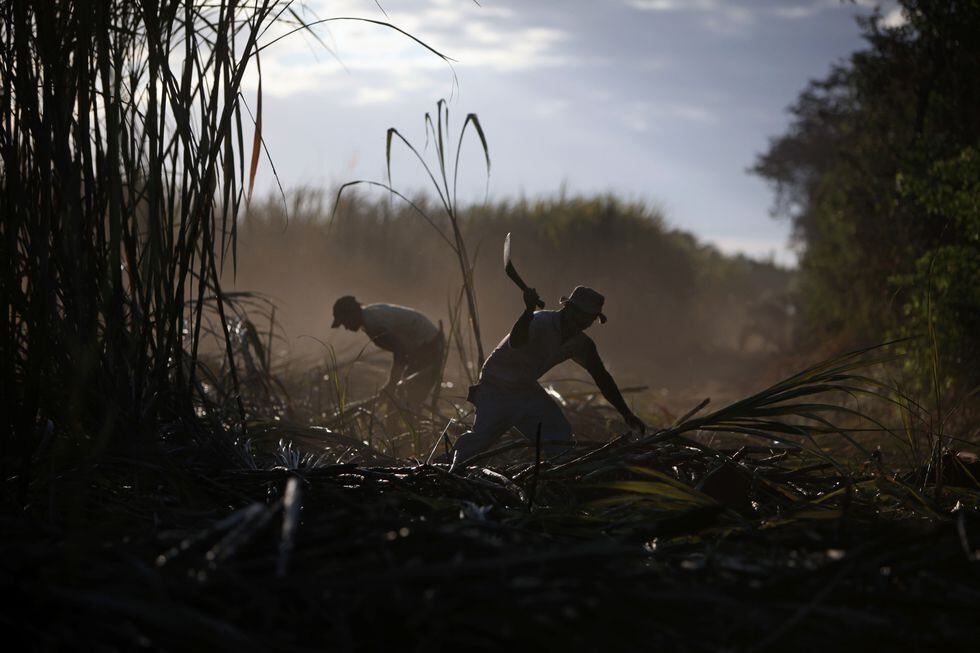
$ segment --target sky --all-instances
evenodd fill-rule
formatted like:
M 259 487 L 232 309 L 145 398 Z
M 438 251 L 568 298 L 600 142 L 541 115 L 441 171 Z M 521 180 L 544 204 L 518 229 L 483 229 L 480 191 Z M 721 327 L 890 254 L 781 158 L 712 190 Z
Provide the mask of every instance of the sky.
M 454 60 L 445 62 L 411 38 L 389 27 L 355 20 L 331 20 L 315 27 L 317 38 L 302 31 L 272 43 L 286 28 L 277 27 L 264 34 L 260 56 L 263 94 L 263 137 L 282 186 L 329 188 L 358 179 L 386 181 L 385 142 L 388 127 L 394 127 L 421 150 L 425 144 L 424 115 L 446 98 L 452 138 L 456 139 L 466 114 L 476 113 L 486 135 L 491 163 L 489 179 L 477 136 L 471 128 L 463 140 L 459 184 L 460 202 L 610 193 L 660 209 L 669 223 L 721 248 L 792 266 L 797 257 L 789 242 L 789 223 L 771 218 L 772 192 L 764 180 L 746 172 L 771 139 L 786 131 L 790 118 L 787 109 L 810 79 L 824 77 L 833 65 L 864 46 L 855 16 L 867 16 L 879 5 L 883 22 L 894 25 L 903 20 L 894 2 L 809 0 L 483 0 L 319 0 L 293 5 L 308 20 L 354 17 L 390 23 Z M 392 156 L 392 185 L 407 194 L 425 188 L 425 177 L 407 149 L 396 144 Z M 261 161 L 255 192 L 276 193 L 277 184 L 268 160 Z M 258 76 L 248 76 L 244 94 L 254 110 Z

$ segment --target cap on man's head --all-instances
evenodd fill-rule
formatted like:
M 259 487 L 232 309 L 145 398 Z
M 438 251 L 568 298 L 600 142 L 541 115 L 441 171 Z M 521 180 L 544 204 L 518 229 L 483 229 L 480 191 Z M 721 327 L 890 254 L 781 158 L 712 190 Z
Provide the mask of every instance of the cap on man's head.
M 580 286 L 576 286 L 569 297 L 562 296 L 560 300 L 562 304 L 571 304 L 580 310 L 590 315 L 597 316 L 601 323 L 606 323 L 607 319 L 605 315 L 601 312 L 604 302 L 604 296 L 590 287 Z
M 360 308 L 360 304 L 353 296 L 347 295 L 339 298 L 333 305 L 333 312 L 334 318 L 330 328 L 336 328 L 341 325 L 340 315 L 348 314 Z

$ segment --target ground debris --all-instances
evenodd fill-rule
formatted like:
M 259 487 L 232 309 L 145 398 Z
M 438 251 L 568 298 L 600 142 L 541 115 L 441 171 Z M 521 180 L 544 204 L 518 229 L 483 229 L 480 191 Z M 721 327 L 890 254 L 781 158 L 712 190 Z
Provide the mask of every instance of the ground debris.
M 4 559 L 21 561 L 4 576 L 21 600 L 9 617 L 42 604 L 53 615 L 39 641 L 53 646 L 79 637 L 116 649 L 147 641 L 150 648 L 176 648 L 190 639 L 263 649 L 315 648 L 328 641 L 356 651 L 408 641 L 457 641 L 480 651 L 516 641 L 545 645 L 574 636 L 574 648 L 624 650 L 653 644 L 668 650 L 814 650 L 862 643 L 926 650 L 939 644 L 974 641 L 980 632 L 972 613 L 977 601 L 976 560 L 965 553 L 980 541 L 980 519 L 961 494 L 956 513 L 932 501 L 929 516 L 895 497 L 894 480 L 844 476 L 795 452 L 757 449 L 730 453 L 693 449 L 684 442 L 606 447 L 602 455 L 540 465 L 534 506 L 524 496 L 531 479 L 526 462 L 450 470 L 444 465 L 365 466 L 333 463 L 303 470 L 183 470 L 179 478 L 162 479 L 147 496 L 130 497 L 126 518 L 114 511 L 111 499 L 125 470 L 106 467 L 90 493 L 87 519 L 104 522 L 99 532 L 28 548 L 23 520 L 5 529 Z M 196 512 L 164 510 L 160 487 L 199 498 Z M 731 466 L 739 483 L 710 485 L 710 479 Z M 736 492 L 737 506 L 725 493 Z

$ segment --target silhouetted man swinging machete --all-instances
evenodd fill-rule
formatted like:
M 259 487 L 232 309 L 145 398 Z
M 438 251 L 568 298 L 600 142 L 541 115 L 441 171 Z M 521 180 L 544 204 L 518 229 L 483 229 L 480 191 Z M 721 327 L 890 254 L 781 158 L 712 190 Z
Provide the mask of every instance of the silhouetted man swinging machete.
M 545 306 L 536 291 L 525 284 L 515 270 L 510 258 L 510 233 L 504 244 L 505 271 L 523 292 L 525 309 L 510 331 L 483 364 L 478 385 L 471 386 L 468 400 L 477 407 L 473 429 L 462 435 L 451 452 L 457 463 L 462 463 L 488 448 L 511 427 L 516 427 L 527 439 L 535 438 L 539 422 L 546 455 L 552 456 L 564 451 L 571 439 L 572 431 L 559 406 L 536 381 L 558 363 L 571 359 L 587 370 L 608 402 L 618 410 L 631 430 L 643 434 L 646 426 L 627 406 L 612 376 L 608 373 L 592 339 L 583 333 L 597 318 L 604 324 L 607 318 L 601 313 L 605 297 L 593 289 L 578 285 L 569 296 L 561 298 L 562 308 L 556 311 L 534 309 Z

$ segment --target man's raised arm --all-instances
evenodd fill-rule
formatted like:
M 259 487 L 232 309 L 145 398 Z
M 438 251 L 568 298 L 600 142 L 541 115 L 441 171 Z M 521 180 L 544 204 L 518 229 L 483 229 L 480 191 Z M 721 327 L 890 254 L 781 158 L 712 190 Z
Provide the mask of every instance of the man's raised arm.
M 510 346 L 515 349 L 523 347 L 527 344 L 529 337 L 529 327 L 534 314 L 535 309 L 540 299 L 537 293 L 532 287 L 524 291 L 523 297 L 525 305 L 524 311 L 512 327 L 509 338 Z
M 589 372 L 605 399 L 617 409 L 631 430 L 637 432 L 641 435 L 645 433 L 646 425 L 629 409 L 615 381 L 606 369 L 594 343 L 590 338 L 586 337 L 586 344 L 580 352 L 572 358 Z

